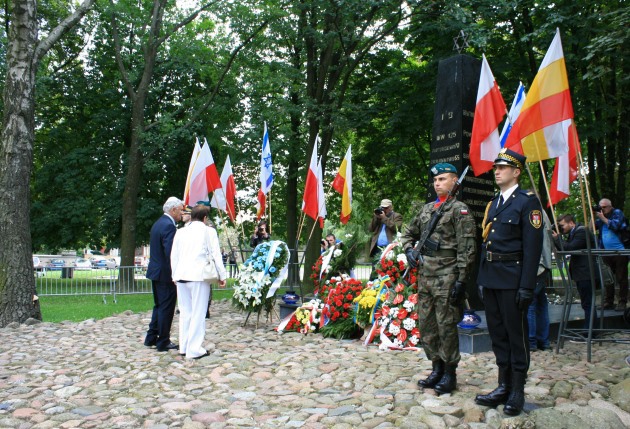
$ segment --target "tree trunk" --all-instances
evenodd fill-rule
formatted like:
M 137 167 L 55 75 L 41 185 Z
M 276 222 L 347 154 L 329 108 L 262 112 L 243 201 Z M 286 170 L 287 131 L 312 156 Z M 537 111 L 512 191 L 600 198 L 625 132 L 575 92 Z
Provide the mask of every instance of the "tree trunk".
M 0 328 L 14 321 L 21 323 L 31 317 L 41 319 L 38 306 L 34 305 L 33 300 L 36 290 L 32 259 L 32 248 L 30 230 L 30 178 L 32 170 L 32 160 L 34 132 L 35 79 L 37 64 L 35 54 L 38 33 L 35 0 L 12 1 L 12 15 L 7 56 L 7 72 L 3 97 L 4 105 L 2 128 L 2 146 L 0 150 L 0 236 L 2 240 L 0 247 Z

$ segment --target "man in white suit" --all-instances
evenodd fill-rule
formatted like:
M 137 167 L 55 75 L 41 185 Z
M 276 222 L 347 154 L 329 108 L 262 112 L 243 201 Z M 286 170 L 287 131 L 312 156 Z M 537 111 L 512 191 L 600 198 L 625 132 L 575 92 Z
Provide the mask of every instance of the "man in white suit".
M 215 229 L 206 225 L 210 207 L 202 205 L 197 205 L 192 209 L 191 218 L 192 222 L 187 227 L 179 229 L 175 235 L 171 255 L 172 278 L 176 283 L 180 314 L 179 337 L 179 352 L 187 358 L 194 359 L 199 359 L 209 354 L 203 346 L 205 335 L 205 317 L 211 284 L 203 280 L 203 268 L 211 257 L 215 264 L 219 278 L 218 284 L 223 287 L 226 282 L 227 273 L 224 267 L 217 233 Z

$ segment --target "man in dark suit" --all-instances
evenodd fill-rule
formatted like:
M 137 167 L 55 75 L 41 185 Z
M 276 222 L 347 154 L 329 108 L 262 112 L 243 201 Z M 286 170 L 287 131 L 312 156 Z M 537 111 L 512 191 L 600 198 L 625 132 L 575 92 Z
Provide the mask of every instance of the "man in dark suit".
M 593 297 L 588 255 L 570 255 L 569 272 L 572 280 L 575 281 L 578 292 L 580 296 L 581 306 L 585 313 L 584 328 L 588 330 L 589 324 Z M 587 249 L 587 234 L 588 234 L 591 248 L 595 249 L 595 243 L 594 236 L 582 225 L 576 223 L 573 215 L 568 214 L 561 216 L 558 220 L 558 225 L 562 233 L 566 235 L 566 239 L 562 239 L 555 231 L 552 234 L 557 248 L 561 250 L 568 251 Z M 593 318 L 597 320 L 597 312 Z M 595 267 L 595 261 L 593 260 L 593 267 Z
M 488 205 L 482 226 L 484 241 L 482 245 L 480 266 L 477 282 L 485 307 L 488 328 L 498 369 L 499 386 L 489 394 L 476 396 L 475 400 L 479 405 L 494 406 L 504 403 L 504 413 L 508 415 L 519 415 L 525 403 L 524 388 L 530 361 L 527 316 L 527 311 L 532 300 L 536 283 L 537 271 L 541 256 L 543 239 L 543 218 L 541 205 L 534 193 L 521 190 L 518 183 L 520 176 L 524 170 L 526 157 L 509 149 L 502 149 L 495 161 L 495 180 L 500 192 Z
M 154 305 L 151 320 L 144 343 L 148 347 L 156 346 L 158 351 L 162 352 L 179 348 L 170 339 L 170 334 L 177 298 L 177 290 L 172 278 L 170 257 L 173 240 L 176 232 L 176 223 L 181 220 L 184 206 L 182 201 L 174 197 L 169 197 L 163 207 L 164 214 L 153 224 L 150 234 L 150 257 L 146 277 L 152 281 L 152 288 L 154 300 Z

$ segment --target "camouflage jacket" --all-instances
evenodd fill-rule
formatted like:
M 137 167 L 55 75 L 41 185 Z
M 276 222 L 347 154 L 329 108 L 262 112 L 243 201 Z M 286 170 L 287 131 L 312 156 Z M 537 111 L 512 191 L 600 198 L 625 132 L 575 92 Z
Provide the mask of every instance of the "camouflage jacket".
M 466 204 L 455 199 L 448 201 L 442 217 L 430 238 L 438 242 L 442 255 L 428 256 L 423 255 L 424 263 L 421 269 L 421 275 L 427 277 L 435 277 L 453 273 L 457 273 L 457 280 L 464 282 L 474 263 L 476 250 L 475 236 L 476 234 L 474 218 L 470 212 Z M 432 215 L 436 210 L 434 201 L 423 206 L 419 214 L 415 216 L 402 235 L 402 244 L 405 249 L 413 247 L 420 237 L 424 228 L 429 222 Z M 452 256 L 443 256 L 450 251 L 454 251 Z

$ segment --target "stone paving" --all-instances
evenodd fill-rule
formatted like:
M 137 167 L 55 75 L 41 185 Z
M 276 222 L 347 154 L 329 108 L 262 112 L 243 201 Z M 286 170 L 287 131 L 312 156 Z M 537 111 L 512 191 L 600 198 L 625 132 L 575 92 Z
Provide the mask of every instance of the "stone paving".
M 227 302 L 214 302 L 212 308 L 206 338 L 211 355 L 199 360 L 185 360 L 175 351 L 161 353 L 142 345 L 150 313 L 135 314 L 130 312 L 97 321 L 12 325 L 0 330 L 0 428 L 183 428 L 187 429 L 252 427 L 259 428 L 519 428 L 630 428 L 630 369 L 625 360 L 630 351 L 628 343 L 606 343 L 594 346 L 592 364 L 585 361 L 585 345 L 568 343 L 558 356 L 550 351 L 533 353 L 531 369 L 526 389 L 526 413 L 510 419 L 503 415 L 501 406 L 496 409 L 478 406 L 473 401 L 475 394 L 495 388 L 496 374 L 492 352 L 463 356 L 458 372 L 458 391 L 437 397 L 433 390 L 420 390 L 416 385 L 417 379 L 431 367 L 422 352 L 381 351 L 375 346 L 364 347 L 359 341 L 325 339 L 318 334 L 276 333 L 271 323 L 240 327 L 246 316 L 231 308 Z M 172 333 L 175 342 L 178 319 L 176 315 Z

